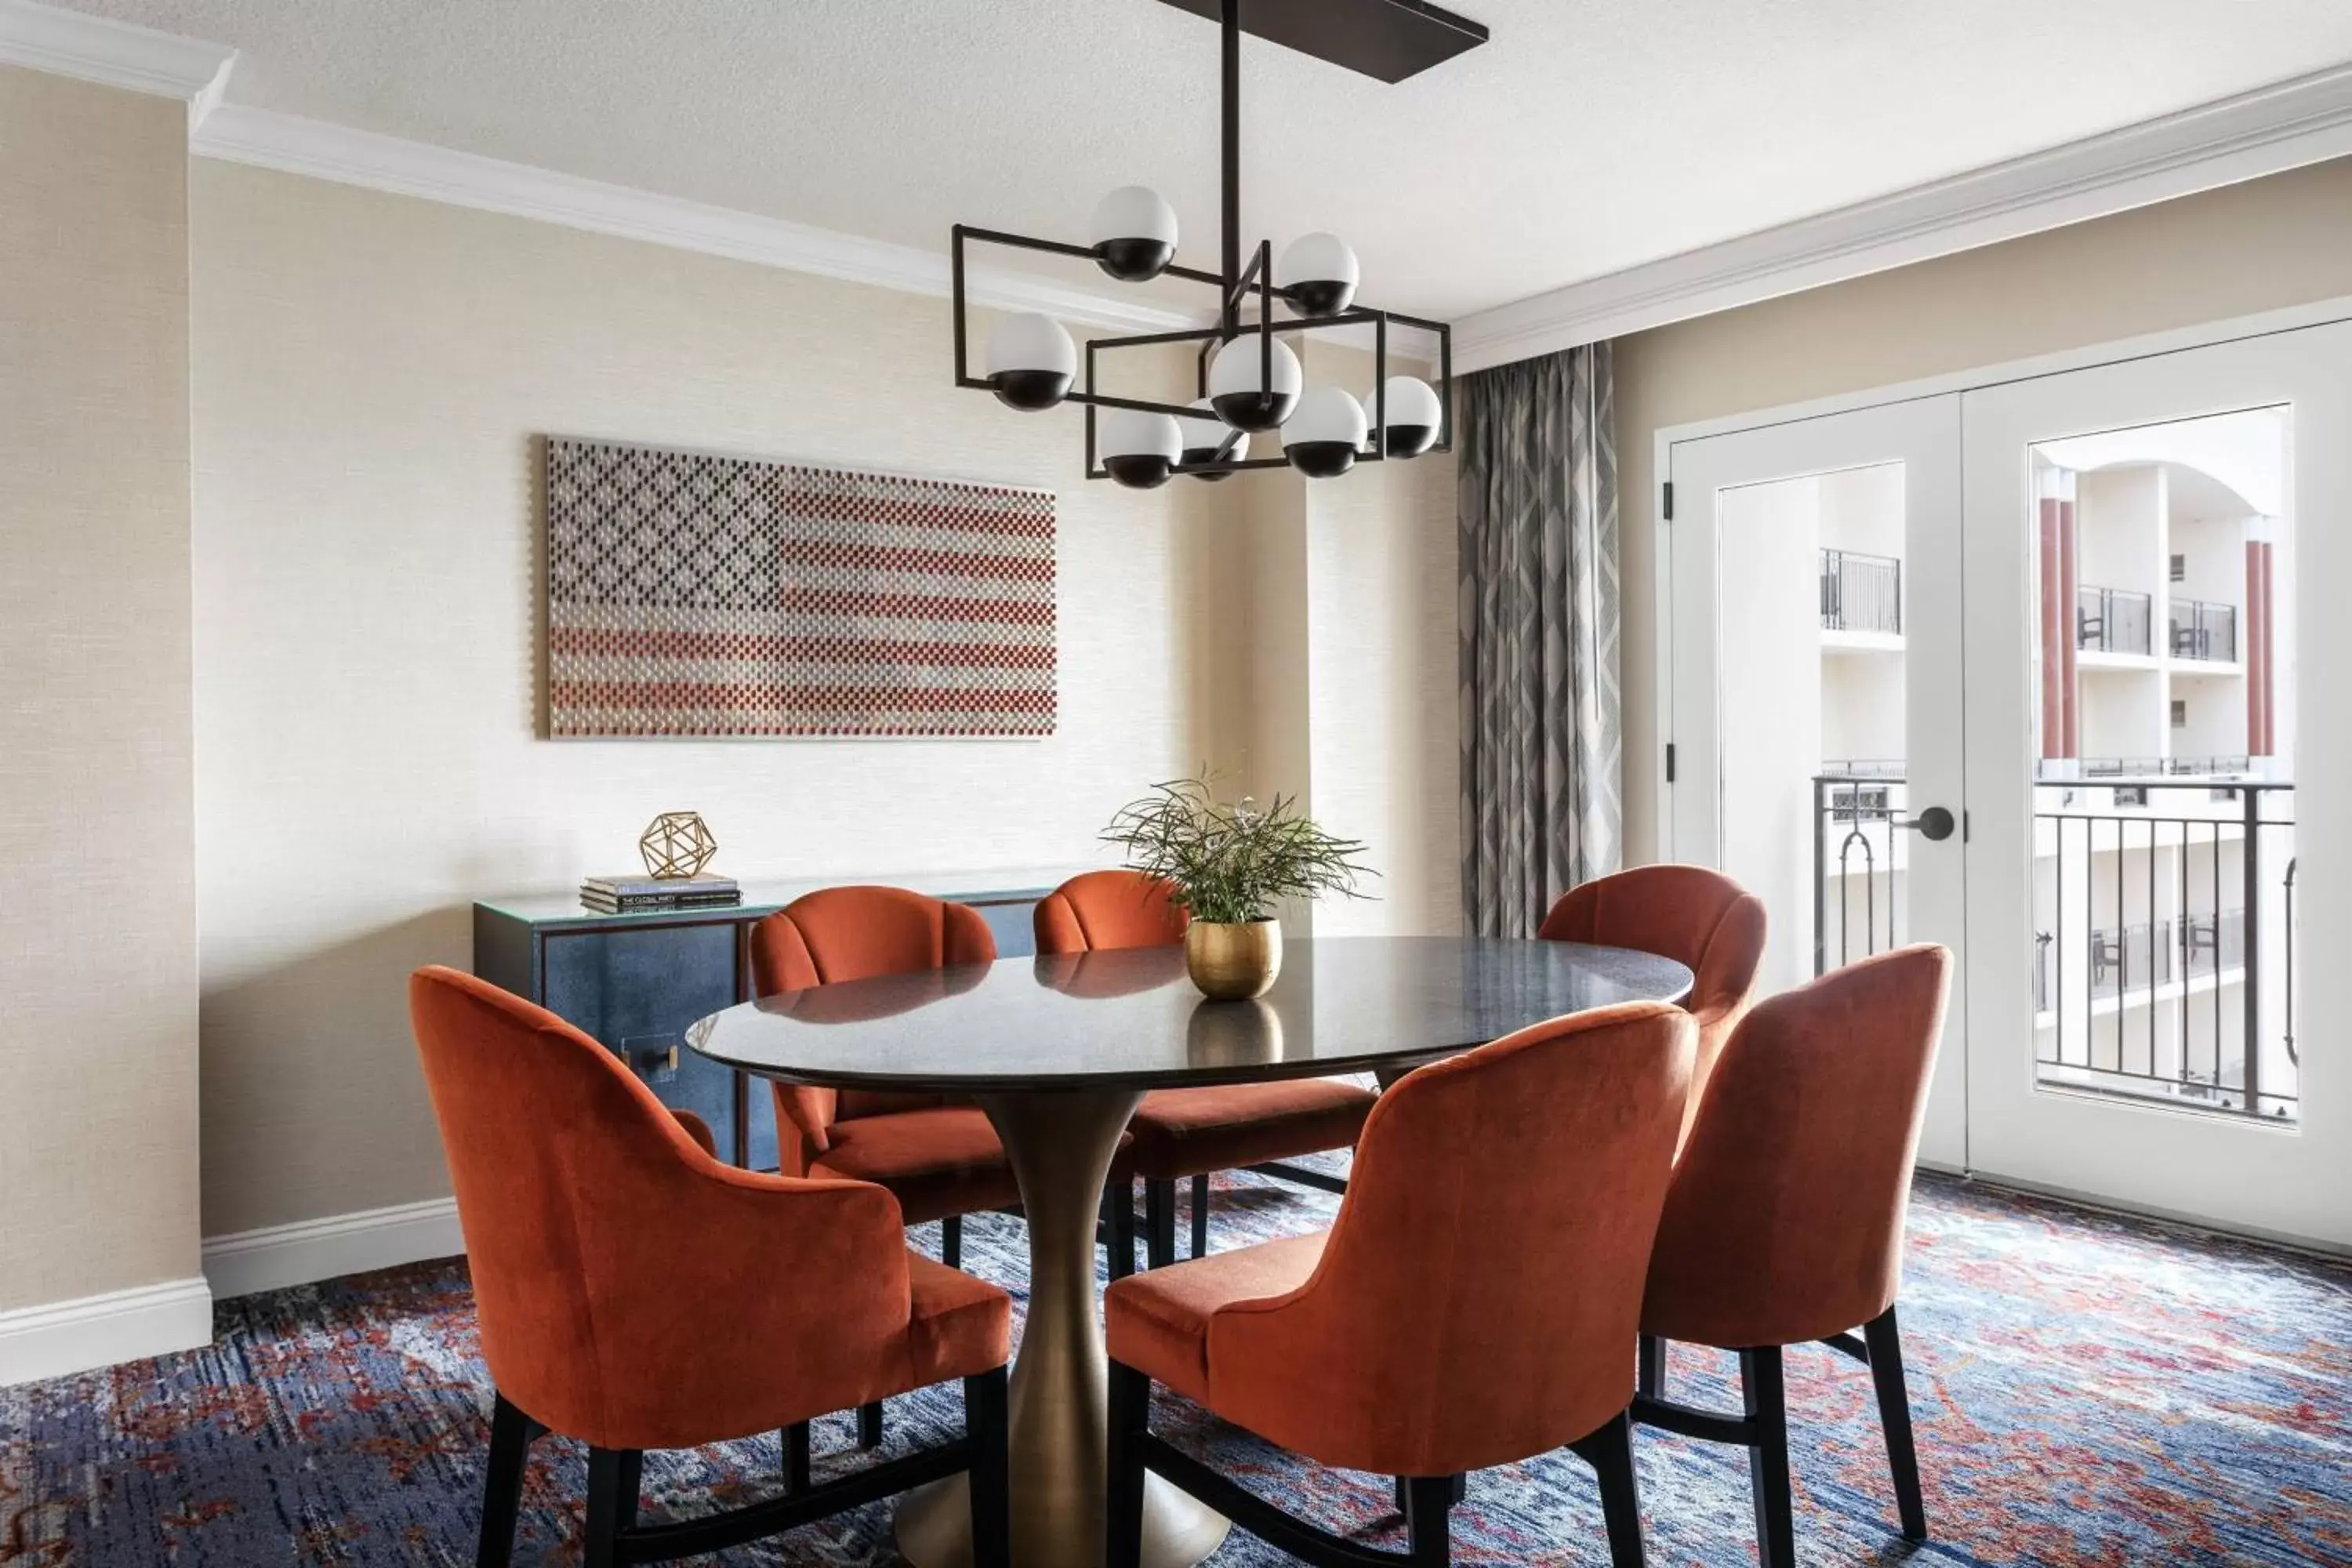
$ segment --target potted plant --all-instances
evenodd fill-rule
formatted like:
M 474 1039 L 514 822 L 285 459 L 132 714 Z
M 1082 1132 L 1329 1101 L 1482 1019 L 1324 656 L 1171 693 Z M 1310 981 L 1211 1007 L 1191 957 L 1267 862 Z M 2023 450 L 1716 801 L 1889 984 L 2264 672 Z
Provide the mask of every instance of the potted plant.
M 1357 898 L 1356 879 L 1370 871 L 1359 862 L 1366 845 L 1331 835 L 1297 810 L 1295 798 L 1278 795 L 1265 808 L 1247 797 L 1234 805 L 1220 804 L 1206 775 L 1156 784 L 1151 793 L 1119 810 L 1102 837 L 1125 849 L 1128 867 L 1168 882 L 1191 919 L 1186 933 L 1187 969 L 1198 988 L 1213 1000 L 1238 1000 L 1261 995 L 1273 985 L 1281 966 L 1281 933 L 1275 908 L 1285 899 L 1314 900 L 1330 894 Z

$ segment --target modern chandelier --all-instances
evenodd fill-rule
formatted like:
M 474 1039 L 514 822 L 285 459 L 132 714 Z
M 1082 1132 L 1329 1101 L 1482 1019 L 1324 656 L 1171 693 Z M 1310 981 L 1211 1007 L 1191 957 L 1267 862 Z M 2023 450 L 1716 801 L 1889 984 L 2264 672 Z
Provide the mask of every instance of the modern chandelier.
M 1114 189 L 1096 207 L 1087 245 L 958 225 L 952 230 L 955 381 L 959 387 L 989 391 L 1009 407 L 1033 413 L 1071 402 L 1086 408 L 1086 477 L 1152 489 L 1178 474 L 1214 482 L 1242 470 L 1288 466 L 1311 478 L 1337 477 L 1361 460 L 1405 459 L 1453 447 L 1450 326 L 1358 303 L 1359 261 L 1346 243 L 1329 233 L 1306 233 L 1275 256 L 1270 242 L 1259 241 L 1244 265 L 1240 226 L 1240 39 L 1244 31 L 1393 83 L 1487 40 L 1485 27 L 1416 0 L 1259 0 L 1244 18 L 1244 0 L 1165 0 L 1220 22 L 1222 39 L 1222 259 L 1215 273 L 1177 263 L 1178 218 L 1167 200 L 1143 185 Z M 1082 358 L 1067 330 L 1044 313 L 1008 314 L 988 340 L 980 377 L 969 374 L 964 265 L 969 242 L 1087 258 L 1122 283 L 1176 277 L 1217 289 L 1218 322 L 1206 328 L 1088 340 Z M 1097 392 L 1097 356 L 1113 351 L 1198 342 L 1196 400 L 1179 405 Z M 1300 358 L 1284 339 L 1293 333 L 1369 328 L 1374 361 L 1372 389 L 1363 403 L 1339 385 L 1307 386 Z M 1391 327 L 1433 335 L 1438 383 L 1388 373 Z M 1251 437 L 1282 431 L 1282 456 L 1250 458 Z M 1277 320 L 1276 299 L 1292 313 Z M 1255 317 L 1242 315 L 1255 293 Z

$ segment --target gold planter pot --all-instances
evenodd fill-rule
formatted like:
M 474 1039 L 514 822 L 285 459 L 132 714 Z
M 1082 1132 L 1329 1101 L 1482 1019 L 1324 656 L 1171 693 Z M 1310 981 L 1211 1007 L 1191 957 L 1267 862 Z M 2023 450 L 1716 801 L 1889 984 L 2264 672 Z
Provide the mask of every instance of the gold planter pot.
M 1282 954 L 1280 922 L 1269 920 L 1243 923 L 1192 922 L 1186 930 L 1187 969 L 1193 983 L 1207 996 L 1215 1000 L 1241 1000 L 1260 996 L 1272 987 L 1279 973 Z

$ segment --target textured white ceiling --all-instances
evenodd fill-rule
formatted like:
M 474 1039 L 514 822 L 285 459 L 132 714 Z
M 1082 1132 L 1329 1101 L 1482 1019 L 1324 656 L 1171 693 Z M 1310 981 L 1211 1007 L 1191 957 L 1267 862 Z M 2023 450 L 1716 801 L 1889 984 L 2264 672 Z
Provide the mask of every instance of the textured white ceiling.
M 1393 88 L 1254 39 L 1244 41 L 1244 226 L 1254 239 L 1328 228 L 1350 238 L 1362 258 L 1367 300 L 1448 318 L 2352 59 L 2351 0 L 1448 0 L 1492 29 L 1488 46 Z M 870 237 L 942 248 L 954 220 L 1080 240 L 1095 198 L 1120 183 L 1154 184 L 1178 207 L 1187 260 L 1214 266 L 1217 152 L 1215 26 L 1155 0 L 68 0 L 76 8 L 240 47 L 227 100 Z

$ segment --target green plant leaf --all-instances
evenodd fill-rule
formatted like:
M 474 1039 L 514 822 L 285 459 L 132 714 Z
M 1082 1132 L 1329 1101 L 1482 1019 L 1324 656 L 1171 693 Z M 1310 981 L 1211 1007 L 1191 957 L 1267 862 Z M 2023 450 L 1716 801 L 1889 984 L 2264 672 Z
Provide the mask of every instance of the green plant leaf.
M 1330 834 L 1298 810 L 1295 797 L 1278 795 L 1265 807 L 1248 798 L 1229 805 L 1216 800 L 1212 774 L 1154 784 L 1150 793 L 1121 808 L 1100 837 L 1123 849 L 1129 868 L 1174 884 L 1177 900 L 1197 920 L 1217 923 L 1239 923 L 1271 919 L 1277 905 L 1286 899 L 1362 898 L 1357 879 L 1378 874 L 1360 862 L 1367 845 Z

